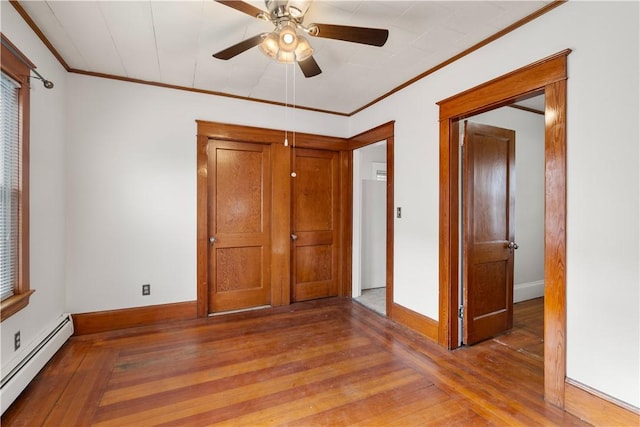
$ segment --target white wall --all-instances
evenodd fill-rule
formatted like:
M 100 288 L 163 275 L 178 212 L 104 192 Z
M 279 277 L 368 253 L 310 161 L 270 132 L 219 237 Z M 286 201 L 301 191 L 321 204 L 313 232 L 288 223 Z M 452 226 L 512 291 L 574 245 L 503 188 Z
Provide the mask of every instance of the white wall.
M 381 169 L 386 170 L 386 142 L 360 148 L 360 180 L 362 215 L 361 237 L 362 241 L 361 261 L 361 289 L 377 288 L 386 286 L 386 181 L 378 181 L 374 170 Z
M 574 50 L 569 56 L 568 115 L 567 312 L 567 376 L 635 406 L 640 406 L 640 387 L 639 250 L 639 157 L 638 106 L 639 2 L 586 2 L 570 1 L 519 29 L 429 76 L 353 117 L 351 121 L 351 135 L 395 119 L 395 204 L 403 207 L 403 219 L 396 219 L 394 289 L 396 302 L 434 319 L 438 319 L 438 110 L 436 102 L 567 48 Z
M 67 89 L 66 72 L 8 2 L 2 1 L 0 5 L 2 33 L 14 44 L 37 66 L 37 70 L 46 78 L 54 82 L 55 86 L 52 90 L 45 89 L 40 81 L 34 79 L 30 93 L 30 225 L 30 287 L 35 290 L 28 306 L 0 324 L 2 375 L 6 374 L 26 353 L 30 347 L 39 341 L 42 334 L 50 331 L 65 310 L 64 254 L 65 234 L 65 198 L 66 194 L 64 182 L 65 160 L 65 102 Z M 21 348 L 14 353 L 13 336 L 16 331 L 21 331 Z
M 67 166 L 66 188 L 68 192 L 66 253 L 67 291 L 67 310 L 76 313 L 196 300 L 196 119 L 291 130 L 337 136 L 347 136 L 347 118 L 335 115 L 296 110 L 297 128 L 292 128 L 293 120 L 287 120 L 283 108 L 271 105 L 78 75 L 69 75 Z M 140 286 L 145 283 L 151 284 L 151 295 L 142 297 Z
M 375 269 L 378 275 L 382 274 L 385 276 L 381 286 L 386 285 L 386 250 L 378 257 L 378 262 L 384 264 L 371 267 L 371 253 L 365 253 L 367 250 L 366 246 L 372 244 L 367 239 L 364 230 L 366 221 L 367 210 L 364 206 L 364 180 L 376 178 L 372 175 L 372 163 L 385 163 L 386 171 L 386 141 L 381 141 L 355 150 L 353 154 L 353 209 L 352 264 L 352 296 L 357 297 L 361 295 L 361 290 L 372 287 L 363 283 L 363 278 Z M 386 248 L 386 215 L 384 221 L 384 235 L 377 234 L 377 239 L 382 239 L 382 244 Z M 386 203 L 386 184 L 383 195 L 383 203 Z
M 515 252 L 514 279 L 514 302 L 521 301 L 542 296 L 544 292 L 544 155 L 545 129 L 544 116 L 510 107 L 505 107 L 471 117 L 467 120 L 473 122 L 491 125 L 514 130 L 516 134 L 515 162 L 516 176 L 515 239 L 520 248 Z

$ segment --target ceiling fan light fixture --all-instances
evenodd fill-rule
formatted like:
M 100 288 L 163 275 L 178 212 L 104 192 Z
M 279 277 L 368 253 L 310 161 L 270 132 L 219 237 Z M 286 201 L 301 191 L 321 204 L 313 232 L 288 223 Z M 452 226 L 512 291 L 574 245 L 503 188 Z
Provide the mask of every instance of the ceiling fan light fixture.
M 307 59 L 312 55 L 314 51 L 307 39 L 302 36 L 298 36 L 298 43 L 295 50 L 296 61 L 303 61 Z
M 295 62 L 295 53 L 290 51 L 287 51 L 280 49 L 280 51 L 278 52 L 276 60 L 280 63 L 290 64 L 294 62 Z
M 302 61 L 310 57 L 313 53 L 313 49 L 305 38 L 297 34 L 295 27 L 291 23 L 286 23 L 278 30 L 265 36 L 259 46 L 261 51 L 269 57 L 281 63 L 291 64 L 297 61 Z
M 261 51 L 266 55 L 273 59 L 277 59 L 279 48 L 279 38 L 275 33 L 271 33 L 267 35 L 259 46 Z
M 294 27 L 289 24 L 282 27 L 278 32 L 279 38 L 279 45 L 280 49 L 289 52 L 294 52 L 298 44 L 298 36 L 296 32 Z

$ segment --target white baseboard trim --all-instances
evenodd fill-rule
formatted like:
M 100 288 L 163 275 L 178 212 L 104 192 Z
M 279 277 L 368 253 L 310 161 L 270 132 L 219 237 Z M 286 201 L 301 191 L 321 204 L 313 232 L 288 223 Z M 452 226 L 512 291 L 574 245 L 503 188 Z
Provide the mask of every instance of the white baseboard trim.
M 514 303 L 516 303 L 544 296 L 544 280 L 540 280 L 538 281 L 518 284 L 514 285 Z

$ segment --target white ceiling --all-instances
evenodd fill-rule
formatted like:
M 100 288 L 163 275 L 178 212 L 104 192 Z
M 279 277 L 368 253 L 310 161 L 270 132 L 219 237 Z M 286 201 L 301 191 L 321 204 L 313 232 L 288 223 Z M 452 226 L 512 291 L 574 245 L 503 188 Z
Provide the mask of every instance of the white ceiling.
M 295 74 L 295 103 L 300 106 L 341 113 L 350 113 L 439 64 L 545 6 L 551 1 L 520 0 L 516 1 L 340 1 L 314 0 L 303 23 L 325 23 L 390 29 L 389 39 L 382 48 L 341 41 L 308 37 L 315 51 L 314 57 L 324 72 L 318 76 L 306 79 L 298 68 L 277 63 L 265 56 L 255 47 L 227 61 L 212 58 L 212 54 L 250 37 L 274 29 L 271 23 L 258 20 L 212 0 L 184 1 L 24 1 L 20 4 L 71 69 L 217 92 L 255 99 L 293 103 Z M 264 1 L 249 1 L 253 5 L 265 11 Z

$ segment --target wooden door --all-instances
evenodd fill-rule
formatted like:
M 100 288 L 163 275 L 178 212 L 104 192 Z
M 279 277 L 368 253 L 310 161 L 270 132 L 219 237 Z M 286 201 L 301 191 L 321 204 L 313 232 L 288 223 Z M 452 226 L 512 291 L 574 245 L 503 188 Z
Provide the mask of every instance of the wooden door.
M 292 229 L 291 298 L 294 302 L 338 295 L 338 258 L 339 202 L 340 191 L 339 180 L 339 157 L 337 152 L 307 149 L 295 149 L 293 164 L 296 177 L 292 179 Z
M 515 205 L 515 131 L 489 126 L 465 122 L 463 194 L 464 199 L 463 218 L 464 235 L 463 258 L 463 309 L 464 344 L 472 344 L 510 329 L 513 323 L 513 283 L 514 251 Z
M 209 313 L 269 305 L 271 300 L 271 286 L 270 269 L 271 247 L 270 233 L 271 225 L 271 162 L 269 145 L 211 140 L 207 146 L 208 164 L 208 224 L 210 237 L 208 307 Z

